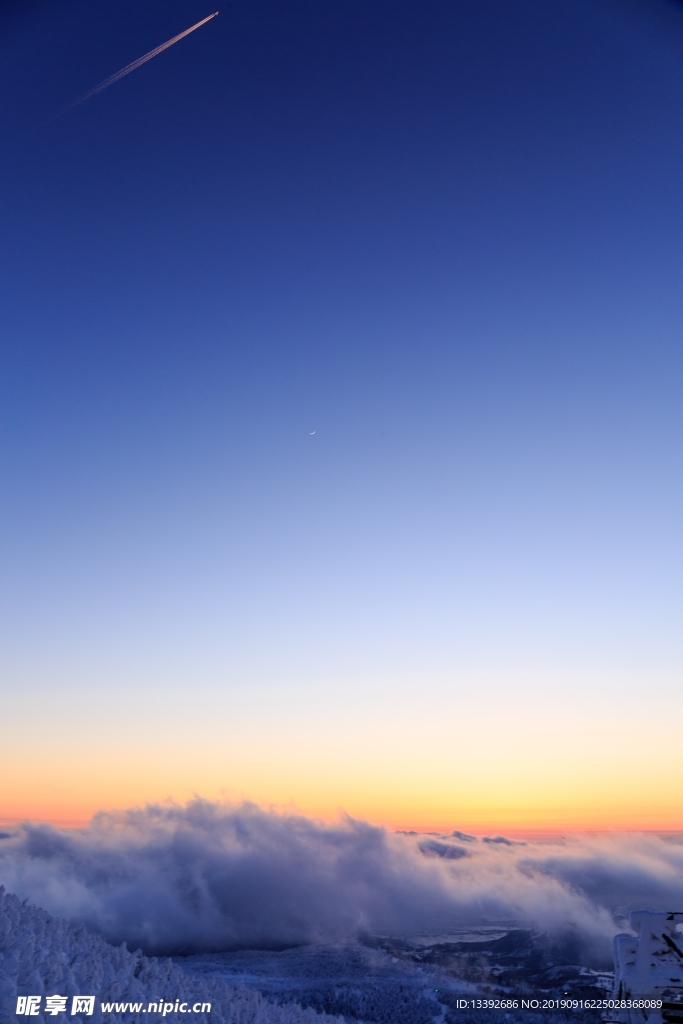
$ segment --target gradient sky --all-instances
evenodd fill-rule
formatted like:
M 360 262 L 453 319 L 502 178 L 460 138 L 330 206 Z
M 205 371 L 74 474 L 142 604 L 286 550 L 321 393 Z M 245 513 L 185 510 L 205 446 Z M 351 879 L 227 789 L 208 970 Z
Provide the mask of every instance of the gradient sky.
M 683 698 L 682 402 L 683 376 L 683 7 L 653 0 L 234 0 L 213 21 L 96 97 L 45 125 L 80 94 L 212 11 L 198 0 L 5 0 L 0 15 L 0 660 L 4 726 L 0 757 L 0 816 L 78 820 L 101 808 L 192 796 L 248 798 L 333 819 L 340 809 L 397 827 L 681 827 L 680 731 Z

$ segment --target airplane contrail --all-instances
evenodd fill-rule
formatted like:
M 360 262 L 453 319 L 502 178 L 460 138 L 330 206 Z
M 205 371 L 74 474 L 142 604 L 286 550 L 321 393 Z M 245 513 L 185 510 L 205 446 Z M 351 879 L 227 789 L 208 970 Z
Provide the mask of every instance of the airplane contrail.
M 146 62 L 162 52 L 218 15 L 218 10 L 184 31 L 175 36 L 120 70 L 81 96 L 53 117 L 60 116 L 77 105 L 82 103 L 104 90 L 126 75 L 135 70 Z

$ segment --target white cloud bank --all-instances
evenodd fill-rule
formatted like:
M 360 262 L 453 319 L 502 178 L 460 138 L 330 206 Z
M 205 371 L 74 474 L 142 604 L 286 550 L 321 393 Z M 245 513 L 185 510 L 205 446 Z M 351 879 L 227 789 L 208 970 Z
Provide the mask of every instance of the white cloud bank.
M 99 814 L 85 830 L 65 831 L 46 825 L 26 824 L 0 839 L 0 885 L 56 915 L 84 925 L 109 940 L 154 953 L 203 951 L 244 946 L 263 947 L 350 940 L 362 932 L 401 935 L 447 932 L 451 928 L 498 920 L 515 920 L 543 930 L 573 927 L 589 942 L 604 945 L 623 925 L 617 920 L 629 906 L 683 909 L 683 846 L 646 834 L 572 838 L 554 843 L 525 844 L 471 839 L 457 832 L 448 837 L 394 835 L 379 827 L 348 819 L 331 826 L 302 817 L 266 811 L 249 804 L 234 806 L 195 801 L 184 807 L 151 807 L 114 814 Z

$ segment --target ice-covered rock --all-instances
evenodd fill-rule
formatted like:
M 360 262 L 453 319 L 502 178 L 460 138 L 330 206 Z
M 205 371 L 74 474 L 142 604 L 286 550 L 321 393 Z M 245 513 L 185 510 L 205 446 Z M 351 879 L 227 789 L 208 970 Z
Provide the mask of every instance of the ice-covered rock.
M 614 940 L 615 978 L 614 1001 L 619 1004 L 609 1015 L 609 1019 L 620 1024 L 668 1024 L 683 1023 L 683 936 L 679 930 L 683 925 L 683 912 L 662 912 L 647 910 L 632 911 L 628 919 L 635 934 L 618 934 Z M 662 1000 L 661 1008 L 652 1004 Z

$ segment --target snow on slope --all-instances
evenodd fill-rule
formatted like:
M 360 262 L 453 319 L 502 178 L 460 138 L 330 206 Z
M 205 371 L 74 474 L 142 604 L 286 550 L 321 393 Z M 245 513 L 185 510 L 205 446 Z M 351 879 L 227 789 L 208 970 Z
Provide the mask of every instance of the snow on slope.
M 190 1021 L 194 1024 L 343 1024 L 343 1018 L 320 1014 L 295 1004 L 273 1005 L 256 992 L 232 988 L 220 979 L 191 976 L 168 960 L 147 957 L 127 950 L 124 944 L 116 948 L 97 936 L 53 917 L 43 910 L 24 903 L 0 886 L 0 1021 L 18 1021 L 24 1018 L 15 1016 L 18 995 L 67 995 L 70 1009 L 72 995 L 96 995 L 95 1010 L 92 1016 L 65 1014 L 30 1017 L 35 1022 L 66 1021 L 96 1024 L 114 1024 L 137 1021 L 151 1024 L 162 1017 L 157 1013 L 101 1012 L 100 1002 L 149 1002 L 157 1000 L 211 1003 L 211 1013 L 186 1015 L 167 1013 L 164 1022 Z

